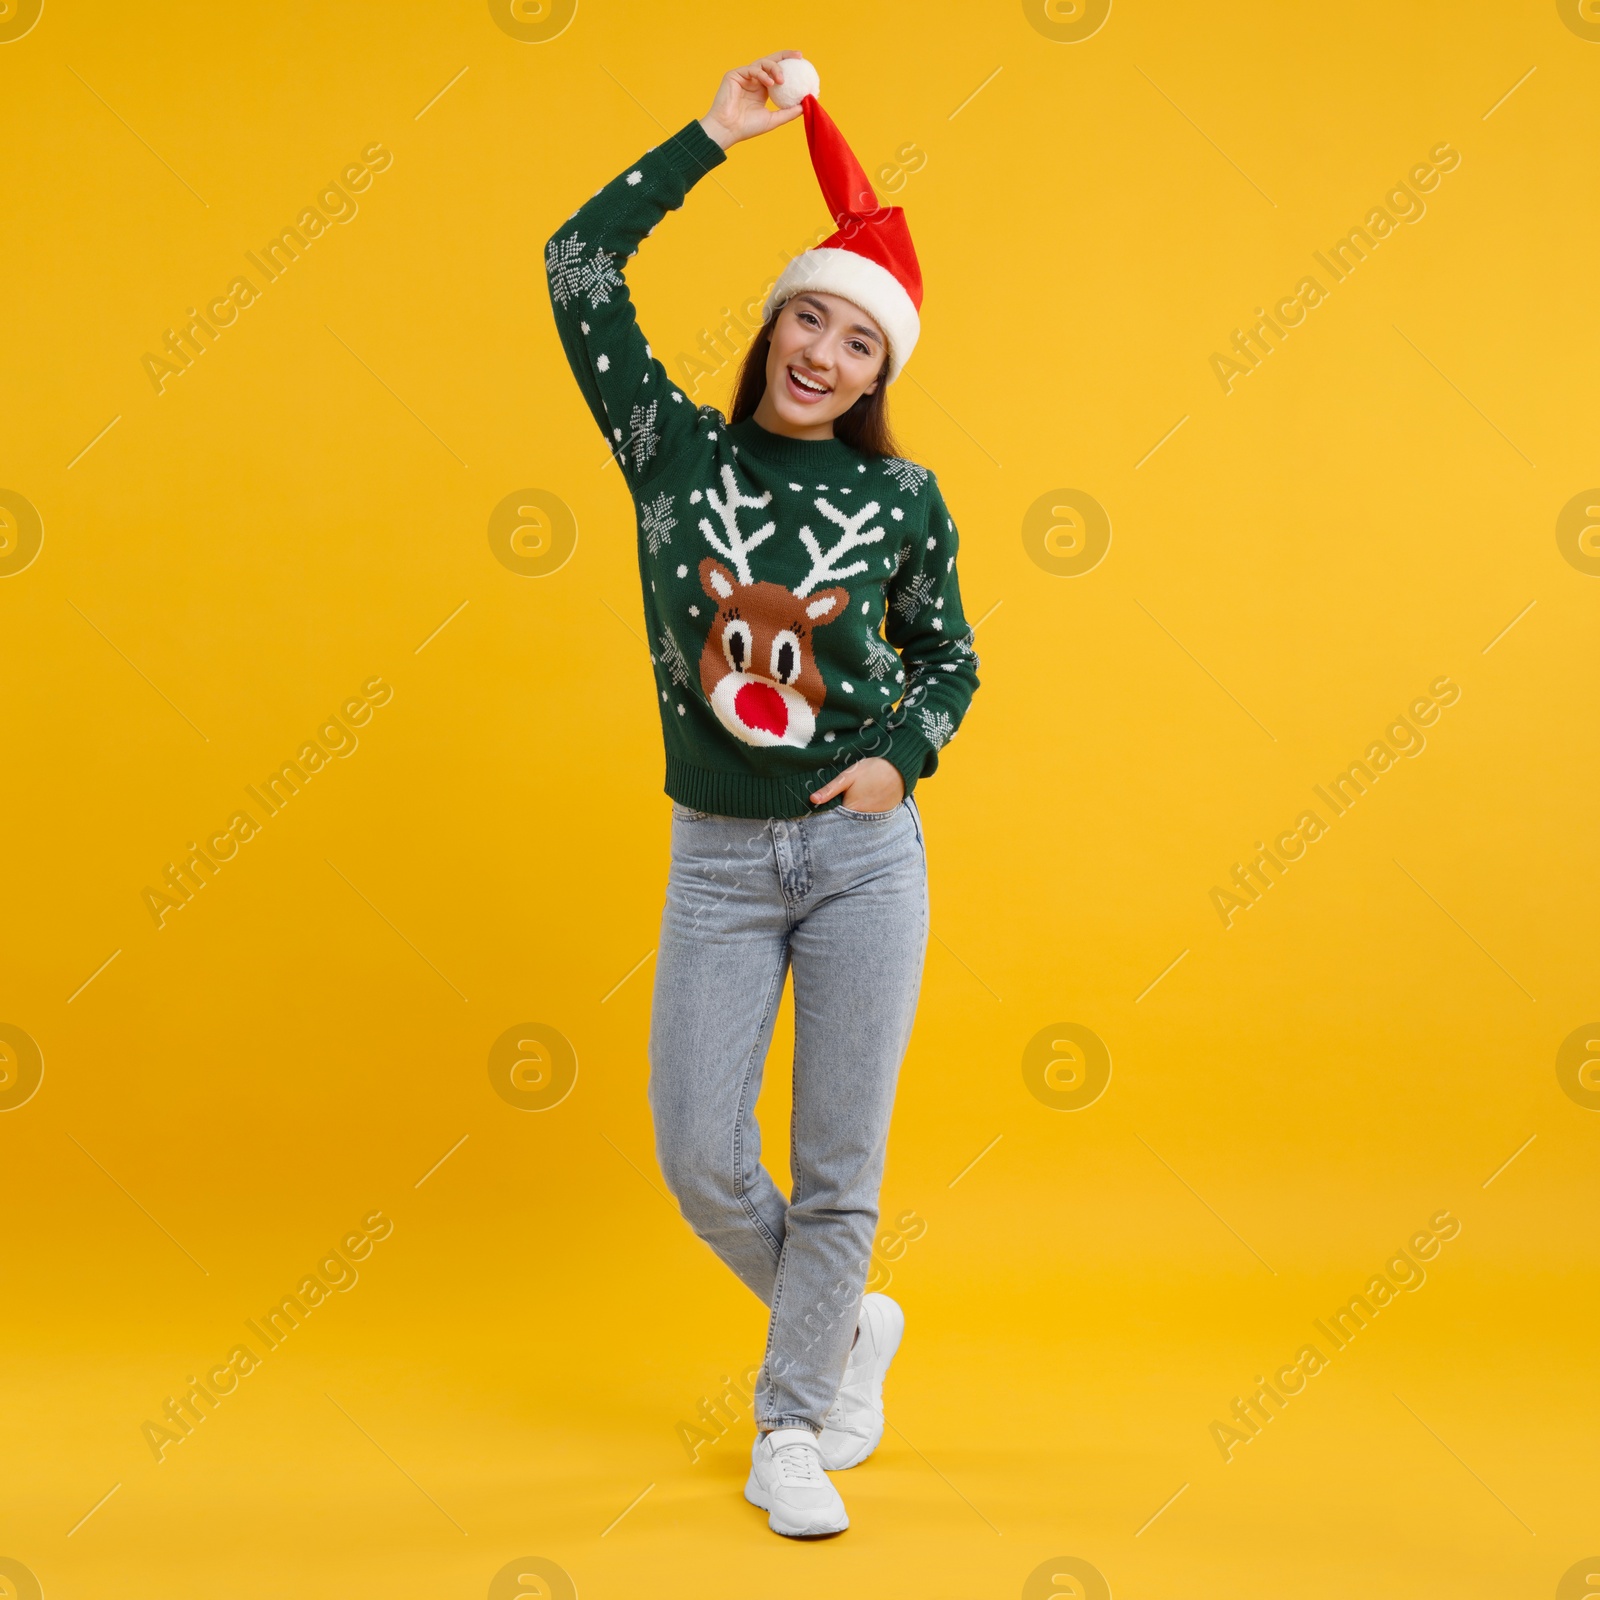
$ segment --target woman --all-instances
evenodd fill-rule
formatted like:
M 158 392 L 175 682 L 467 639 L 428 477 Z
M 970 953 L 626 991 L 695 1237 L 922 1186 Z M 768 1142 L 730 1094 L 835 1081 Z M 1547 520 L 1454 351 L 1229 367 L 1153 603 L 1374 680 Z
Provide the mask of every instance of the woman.
M 904 1316 L 888 1296 L 864 1294 L 896 1078 L 913 1021 L 928 928 L 922 824 L 910 791 L 935 768 L 978 683 L 955 571 L 957 534 L 932 473 L 897 456 L 885 418 L 886 392 L 917 341 L 922 284 L 902 211 L 884 207 L 814 95 L 784 111 L 766 107 L 788 61 L 816 81 L 794 50 L 727 73 L 709 110 L 606 185 L 549 239 L 546 268 L 561 341 L 587 403 L 614 448 L 638 511 L 638 551 L 673 806 L 672 856 L 652 1007 L 650 1095 L 660 1164 L 692 1228 L 771 1310 L 765 1358 L 755 1395 L 757 1435 L 745 1494 L 783 1535 L 818 1538 L 849 1526 L 843 1502 L 826 1473 L 863 1462 L 882 1438 L 882 1379 L 900 1341 Z M 640 334 L 620 268 L 668 211 L 739 142 L 803 115 L 814 164 L 839 232 L 791 261 L 765 301 L 762 326 L 743 362 L 729 416 L 690 401 Z M 791 1198 L 786 1202 L 761 1164 L 754 1103 L 786 973 L 793 970 L 795 1014 Z

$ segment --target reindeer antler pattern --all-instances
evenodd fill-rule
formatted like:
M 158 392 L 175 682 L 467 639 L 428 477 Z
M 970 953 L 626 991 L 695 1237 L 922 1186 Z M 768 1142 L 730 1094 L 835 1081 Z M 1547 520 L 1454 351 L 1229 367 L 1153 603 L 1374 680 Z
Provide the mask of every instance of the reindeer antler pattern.
M 709 543 L 732 564 L 739 582 L 746 586 L 754 582 L 749 560 L 749 554 L 775 531 L 776 524 L 772 520 L 746 537 L 738 527 L 737 513 L 740 508 L 765 508 L 772 500 L 771 489 L 757 498 L 739 494 L 732 467 L 724 463 L 721 469 L 724 497 L 719 500 L 715 488 L 705 490 L 706 498 L 722 522 L 726 542 L 719 538 L 708 518 L 699 519 L 699 528 Z
M 804 598 L 822 583 L 838 581 L 866 571 L 869 564 L 860 558 L 845 568 L 835 565 L 849 550 L 883 539 L 885 530 L 881 527 L 861 530 L 880 509 L 878 501 L 869 501 L 853 518 L 818 496 L 813 503 L 820 512 L 845 531 L 838 540 L 826 553 L 821 549 L 815 535 L 808 526 L 799 527 L 799 536 L 812 558 L 812 567 L 801 584 L 793 590 L 797 598 Z

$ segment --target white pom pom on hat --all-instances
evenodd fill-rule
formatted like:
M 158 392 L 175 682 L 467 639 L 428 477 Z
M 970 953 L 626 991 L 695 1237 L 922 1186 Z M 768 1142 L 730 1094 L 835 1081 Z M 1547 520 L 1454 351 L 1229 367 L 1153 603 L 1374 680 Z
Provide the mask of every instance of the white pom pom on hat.
M 865 310 L 883 330 L 889 345 L 888 382 L 893 382 L 908 360 L 919 336 L 923 288 L 920 268 L 902 207 L 880 206 L 873 187 L 841 133 L 816 98 L 821 83 L 815 67 L 800 57 L 782 61 L 784 80 L 770 94 L 779 107 L 802 104 L 809 150 L 820 188 L 837 227 L 833 235 L 789 261 L 764 304 L 763 317 L 770 318 L 794 293 L 806 290 L 837 294 Z
M 781 62 L 782 80 L 770 93 L 771 102 L 784 110 L 801 103 L 806 95 L 820 95 L 820 78 L 815 66 L 803 58 L 790 58 Z

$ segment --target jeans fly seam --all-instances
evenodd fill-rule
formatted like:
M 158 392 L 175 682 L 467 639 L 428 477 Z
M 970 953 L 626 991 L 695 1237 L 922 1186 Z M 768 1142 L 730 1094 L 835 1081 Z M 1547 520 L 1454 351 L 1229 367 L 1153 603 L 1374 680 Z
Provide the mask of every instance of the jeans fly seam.
M 794 927 L 794 912 L 809 895 L 814 884 L 809 838 L 803 820 L 792 823 L 780 823 L 784 831 L 780 834 L 776 825 L 773 829 L 773 850 L 780 891 L 784 901 L 790 927 Z

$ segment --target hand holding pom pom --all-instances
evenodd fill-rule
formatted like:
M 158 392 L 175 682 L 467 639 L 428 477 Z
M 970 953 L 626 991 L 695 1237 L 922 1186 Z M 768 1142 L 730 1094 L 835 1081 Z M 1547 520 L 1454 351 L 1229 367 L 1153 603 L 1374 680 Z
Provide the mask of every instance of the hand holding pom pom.
M 782 51 L 725 74 L 709 111 L 700 121 L 707 135 L 725 150 L 735 143 L 783 125 L 801 115 L 800 101 L 819 85 L 816 70 L 795 51 Z M 768 109 L 768 94 L 780 108 L 776 111 Z M 783 72 L 785 81 L 779 83 L 779 73 Z

